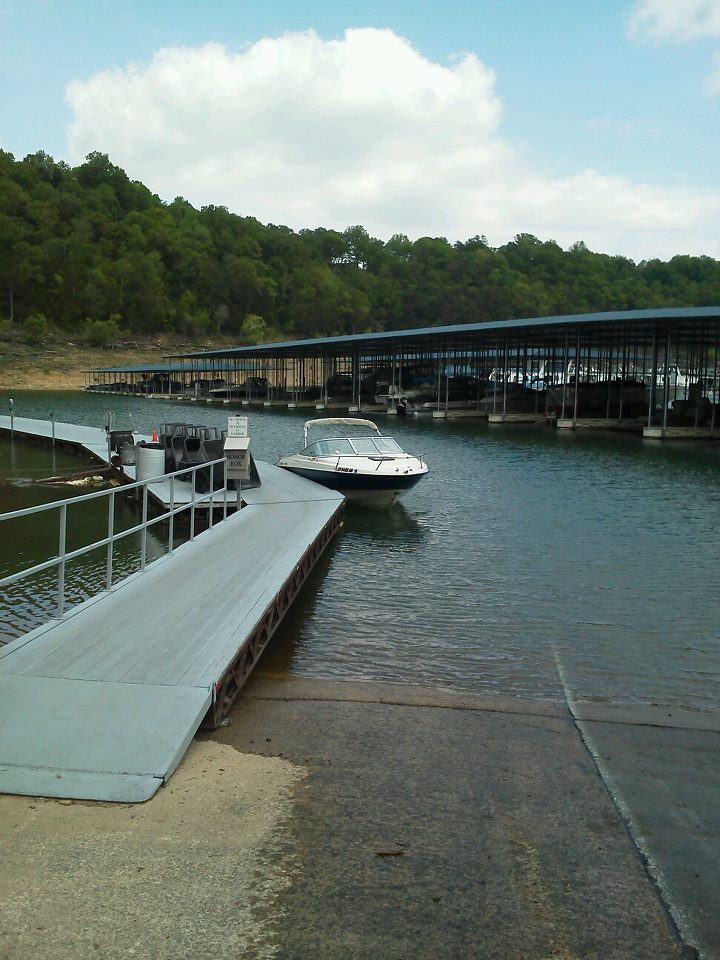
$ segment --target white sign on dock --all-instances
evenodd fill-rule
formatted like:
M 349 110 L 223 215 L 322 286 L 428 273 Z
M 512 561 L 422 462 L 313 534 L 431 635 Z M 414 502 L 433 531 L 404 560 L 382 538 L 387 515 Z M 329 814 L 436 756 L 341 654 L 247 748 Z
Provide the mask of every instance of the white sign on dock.
M 248 420 L 247 416 L 232 416 L 228 418 L 228 430 L 227 434 L 229 438 L 246 437 L 248 436 Z
M 224 451 L 226 459 L 226 478 L 234 480 L 248 480 L 250 476 L 250 463 L 248 425 L 248 418 L 244 416 L 228 417 L 228 428 L 227 437 L 224 444 Z

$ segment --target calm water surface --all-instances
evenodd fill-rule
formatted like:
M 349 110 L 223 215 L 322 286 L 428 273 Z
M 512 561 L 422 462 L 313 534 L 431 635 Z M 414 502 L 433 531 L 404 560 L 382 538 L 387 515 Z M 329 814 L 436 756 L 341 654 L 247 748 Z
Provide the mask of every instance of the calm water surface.
M 561 700 L 565 689 L 574 697 L 619 703 L 653 703 L 715 709 L 720 691 L 720 604 L 717 599 L 720 514 L 720 448 L 700 445 L 654 444 L 636 437 L 561 434 L 547 429 L 382 418 L 379 426 L 412 452 L 425 453 L 432 473 L 388 513 L 348 509 L 346 527 L 330 547 L 272 643 L 263 666 L 305 676 L 434 684 L 456 690 Z M 103 410 L 114 409 L 120 427 L 132 412 L 137 429 L 148 432 L 166 420 L 223 425 L 231 407 L 80 394 L 15 393 L 16 414 L 101 426 Z M 298 447 L 307 413 L 242 408 L 250 417 L 251 445 L 256 458 L 272 461 Z M 40 469 L 38 449 L 6 443 L 0 449 L 0 509 L 16 509 L 18 497 L 38 496 L 37 489 L 7 481 Z M 14 562 L 20 540 L 6 537 L 0 527 L 0 568 Z M 79 469 L 77 458 L 64 456 L 63 465 Z M 0 394 L 0 411 L 7 412 L 7 395 Z

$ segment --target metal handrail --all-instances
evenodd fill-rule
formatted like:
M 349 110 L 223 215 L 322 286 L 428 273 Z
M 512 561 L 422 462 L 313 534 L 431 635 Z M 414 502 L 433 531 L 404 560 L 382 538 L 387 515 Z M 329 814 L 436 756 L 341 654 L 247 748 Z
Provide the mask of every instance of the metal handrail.
M 139 532 L 141 536 L 140 571 L 146 569 L 147 551 L 147 530 L 156 524 L 167 520 L 169 524 L 168 541 L 168 554 L 172 554 L 174 547 L 174 517 L 184 511 L 190 510 L 190 541 L 195 539 L 195 515 L 197 507 L 206 501 L 212 501 L 216 494 L 222 493 L 223 520 L 227 518 L 228 503 L 227 492 L 227 460 L 223 457 L 214 460 L 201 462 L 174 472 L 71 498 L 0 514 L 0 522 L 28 517 L 53 510 L 59 510 L 58 554 L 28 568 L 0 578 L 0 589 L 51 568 L 58 567 L 56 618 L 63 618 L 65 611 L 65 569 L 68 562 L 103 547 L 107 547 L 105 589 L 110 590 L 113 585 L 113 555 L 115 543 Z M 103 497 L 108 498 L 108 512 L 107 535 L 98 540 L 70 551 L 67 550 L 67 508 Z M 114 531 L 115 498 L 117 494 L 142 489 L 142 520 L 132 527 L 118 532 Z M 170 496 L 168 508 L 153 518 L 148 518 L 148 485 L 163 480 L 170 480 Z M 191 502 L 176 505 L 174 499 L 175 479 L 191 473 Z M 203 494 L 197 495 L 194 474 L 201 470 L 209 470 L 210 490 Z M 214 467 L 223 463 L 223 487 L 215 487 Z M 211 505 L 208 511 L 208 526 L 213 527 L 213 510 Z

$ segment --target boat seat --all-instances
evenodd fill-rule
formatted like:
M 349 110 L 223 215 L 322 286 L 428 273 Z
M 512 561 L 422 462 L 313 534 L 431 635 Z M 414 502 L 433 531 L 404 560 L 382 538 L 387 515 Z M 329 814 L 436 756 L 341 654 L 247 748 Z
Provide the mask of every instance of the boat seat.
M 188 437 L 184 439 L 184 445 L 183 460 L 187 463 L 199 463 L 204 462 L 207 458 L 203 449 L 203 442 L 201 438 L 197 437 Z
M 173 446 L 173 436 L 169 433 L 163 433 L 161 436 L 161 441 L 163 444 L 165 452 L 165 474 L 173 472 L 177 469 L 175 456 L 175 452 Z
M 171 437 L 173 453 L 174 470 L 180 470 L 180 464 L 184 456 L 185 440 L 185 436 L 176 434 Z M 178 478 L 184 482 L 189 480 L 189 475 Z
M 207 439 L 202 442 L 202 446 L 207 460 L 216 460 L 224 456 L 224 445 L 222 440 L 218 439 Z M 225 475 L 223 463 L 218 463 L 213 468 L 213 487 L 216 489 L 223 487 Z

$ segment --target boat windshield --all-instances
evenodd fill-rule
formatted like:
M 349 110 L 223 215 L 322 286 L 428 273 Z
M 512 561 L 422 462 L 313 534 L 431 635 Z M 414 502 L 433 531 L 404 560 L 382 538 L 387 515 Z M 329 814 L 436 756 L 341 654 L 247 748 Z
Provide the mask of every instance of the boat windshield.
M 379 451 L 383 453 L 402 453 L 403 451 L 399 444 L 391 438 L 385 437 L 376 437 L 374 442 Z
M 402 449 L 392 438 L 379 437 L 369 437 L 324 439 L 318 440 L 308 445 L 303 452 L 304 455 L 317 457 L 338 455 L 349 456 L 357 455 L 364 456 L 373 456 L 403 453 Z
M 352 446 L 357 454 L 367 456 L 376 455 L 378 452 L 378 448 L 373 438 L 353 438 L 351 441 Z
M 337 439 L 330 439 L 318 440 L 308 445 L 302 453 L 311 456 L 353 455 L 355 452 L 349 440 L 342 438 Z

